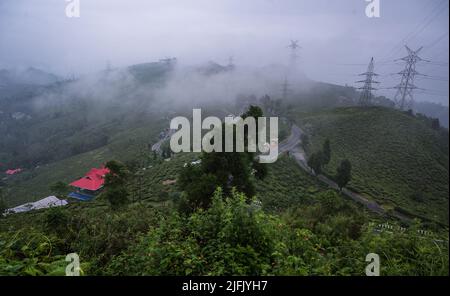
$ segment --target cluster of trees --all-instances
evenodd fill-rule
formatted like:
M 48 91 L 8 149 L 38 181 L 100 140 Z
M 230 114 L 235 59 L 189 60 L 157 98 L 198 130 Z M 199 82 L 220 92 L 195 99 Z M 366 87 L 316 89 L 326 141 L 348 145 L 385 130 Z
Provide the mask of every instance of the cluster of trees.
M 125 165 L 118 161 L 113 160 L 105 163 L 105 168 L 109 169 L 110 172 L 105 176 L 104 191 L 102 193 L 102 197 L 109 201 L 112 209 L 116 210 L 120 208 L 129 203 L 129 194 L 128 190 L 127 185 L 130 175 L 129 171 Z
M 322 150 L 317 151 L 311 154 L 309 158 L 307 163 L 310 168 L 312 169 L 315 174 L 321 174 L 324 166 L 328 164 L 330 162 L 331 158 L 331 150 L 330 143 L 329 139 L 326 139 L 322 146 Z
M 271 115 L 278 115 L 283 112 L 284 108 L 283 108 L 281 99 L 273 99 L 267 94 L 258 99 L 255 95 L 246 96 L 244 95 L 237 95 L 235 102 L 235 108 L 238 109 L 242 108 L 242 106 L 254 106 L 259 105 L 266 114 Z
M 198 208 L 206 208 L 210 205 L 212 193 L 220 186 L 226 195 L 230 194 L 233 188 L 243 193 L 250 198 L 254 196 L 256 192 L 253 178 L 263 179 L 267 172 L 267 167 L 257 161 L 255 152 L 248 152 L 247 130 L 245 126 L 244 135 L 244 152 L 239 153 L 219 152 L 203 153 L 201 157 L 201 163 L 197 165 L 190 164 L 185 167 L 180 174 L 178 180 L 179 187 L 183 194 L 179 203 L 179 208 L 186 212 L 191 212 Z M 251 116 L 255 118 L 262 117 L 263 113 L 260 107 L 254 106 L 250 106 L 247 112 L 240 116 L 244 119 Z M 225 139 L 221 142 L 225 145 Z M 258 124 L 256 128 L 258 131 Z
M 329 163 L 331 159 L 331 151 L 330 140 L 326 139 L 322 146 L 322 150 L 317 151 L 311 154 L 308 160 L 307 164 L 313 171 L 317 175 L 322 173 L 323 167 Z M 341 190 L 346 186 L 351 179 L 351 169 L 352 167 L 350 161 L 347 159 L 343 159 L 340 163 L 336 170 L 336 173 L 334 177 L 335 180 Z

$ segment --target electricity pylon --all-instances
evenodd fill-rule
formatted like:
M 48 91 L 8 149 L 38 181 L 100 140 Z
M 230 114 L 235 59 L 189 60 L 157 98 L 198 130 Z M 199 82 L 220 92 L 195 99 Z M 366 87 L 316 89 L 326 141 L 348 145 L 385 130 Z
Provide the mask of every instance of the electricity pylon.
M 364 86 L 357 88 L 362 90 L 359 101 L 359 104 L 363 106 L 368 106 L 372 104 L 372 90 L 376 90 L 377 89 L 372 87 L 372 84 L 376 83 L 380 83 L 378 81 L 374 81 L 373 78 L 374 76 L 378 76 L 378 74 L 374 73 L 374 60 L 372 56 L 366 72 L 358 75 L 367 77 L 363 80 L 357 81 L 357 83 L 364 83 Z
M 408 53 L 408 56 L 395 60 L 396 61 L 402 60 L 406 62 L 405 69 L 398 73 L 396 73 L 402 76 L 400 84 L 399 84 L 394 87 L 397 91 L 394 100 L 397 106 L 400 110 L 404 110 L 411 109 L 413 104 L 413 90 L 419 88 L 414 85 L 414 80 L 416 75 L 423 75 L 416 71 L 416 63 L 420 61 L 425 61 L 417 55 L 423 47 L 421 47 L 415 51 L 411 50 L 408 46 L 404 45 Z
M 283 100 L 287 99 L 288 96 L 291 91 L 289 88 L 289 84 L 286 77 L 285 76 L 284 82 L 283 82 L 281 91 L 282 93 L 282 98 Z
M 287 47 L 291 49 L 290 60 L 290 62 L 291 66 L 295 68 L 296 63 L 298 58 L 297 50 L 302 48 L 298 45 L 298 40 L 291 40 L 290 44 Z

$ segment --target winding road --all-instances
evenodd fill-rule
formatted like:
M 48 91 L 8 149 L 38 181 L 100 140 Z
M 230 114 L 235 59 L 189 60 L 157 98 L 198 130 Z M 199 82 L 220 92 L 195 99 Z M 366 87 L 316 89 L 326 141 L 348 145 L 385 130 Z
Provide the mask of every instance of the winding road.
M 307 164 L 305 153 L 300 146 L 301 142 L 301 136 L 304 132 L 297 125 L 293 124 L 291 128 L 291 132 L 290 136 L 279 144 L 279 154 L 283 153 L 288 152 L 289 155 L 293 157 L 299 166 L 311 175 L 315 176 L 321 181 L 326 184 L 330 187 L 336 190 L 340 190 L 338 186 L 334 181 L 323 175 L 314 175 L 312 171 Z M 379 204 L 374 201 L 369 200 L 363 196 L 345 188 L 342 190 L 342 194 L 363 205 L 371 211 L 381 215 L 387 215 L 386 210 L 382 208 Z M 405 221 L 409 221 L 410 219 L 404 216 L 399 215 L 393 215 L 401 220 Z
M 175 130 L 171 129 L 161 132 L 164 133 L 164 136 L 160 138 L 158 142 L 157 142 L 153 145 L 152 145 L 151 149 L 152 151 L 161 152 L 161 147 L 163 143 L 167 140 L 169 140 L 172 135 L 177 131 Z

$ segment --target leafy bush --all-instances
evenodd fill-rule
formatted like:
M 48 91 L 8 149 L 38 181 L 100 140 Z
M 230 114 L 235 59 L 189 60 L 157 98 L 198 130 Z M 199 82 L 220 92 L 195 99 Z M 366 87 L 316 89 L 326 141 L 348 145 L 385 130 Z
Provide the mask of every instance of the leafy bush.
M 214 194 L 210 208 L 198 210 L 189 217 L 184 217 L 175 213 L 169 217 L 157 228 L 152 229 L 147 235 L 142 237 L 140 243 L 134 246 L 112 260 L 107 270 L 107 274 L 166 275 L 264 275 L 276 273 L 308 273 L 309 269 L 301 258 L 290 254 L 287 244 L 304 245 L 303 252 L 309 249 L 308 256 L 319 256 L 314 250 L 314 244 L 297 233 L 294 238 L 287 233 L 286 227 L 278 218 L 264 213 L 256 203 L 247 204 L 244 194 L 233 191 L 231 197 L 225 198 L 220 187 Z M 303 235 L 312 236 L 309 232 Z M 303 242 L 295 242 L 296 238 Z

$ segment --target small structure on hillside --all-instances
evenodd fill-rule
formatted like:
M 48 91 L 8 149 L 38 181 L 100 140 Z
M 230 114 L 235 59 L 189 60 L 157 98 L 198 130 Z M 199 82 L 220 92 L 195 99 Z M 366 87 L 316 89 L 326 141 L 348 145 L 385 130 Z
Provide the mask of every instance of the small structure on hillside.
M 66 205 L 69 203 L 65 200 L 61 200 L 54 196 L 49 196 L 47 197 L 42 199 L 35 202 L 28 203 L 12 208 L 6 210 L 4 214 L 11 214 L 15 213 L 28 212 L 28 211 L 40 209 Z
M 20 168 L 16 168 L 18 169 L 8 169 L 5 173 L 8 175 L 14 175 L 19 173 L 23 170 Z
M 193 161 L 189 164 L 193 166 L 200 164 L 201 164 L 201 159 L 197 159 L 199 160 Z M 187 167 L 188 163 L 184 163 L 183 167 Z
M 162 181 L 162 184 L 165 185 L 172 185 L 176 183 L 178 181 L 175 179 L 169 179 Z
M 75 191 L 70 193 L 69 197 L 84 201 L 88 201 L 92 199 L 99 193 L 100 193 L 103 188 L 105 180 L 105 176 L 110 172 L 109 169 L 103 167 L 99 169 L 95 168 L 91 169 L 85 176 L 69 184 L 71 186 L 75 188 Z

